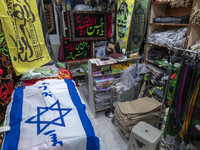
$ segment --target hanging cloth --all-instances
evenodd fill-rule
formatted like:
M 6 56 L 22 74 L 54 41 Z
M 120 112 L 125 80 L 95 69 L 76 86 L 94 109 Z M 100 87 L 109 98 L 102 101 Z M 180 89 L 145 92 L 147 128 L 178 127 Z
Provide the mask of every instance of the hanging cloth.
M 190 101 L 188 108 L 187 114 L 185 118 L 185 120 L 183 124 L 181 132 L 179 133 L 181 138 L 184 138 L 185 135 L 188 134 L 188 128 L 191 122 L 191 120 L 193 113 L 195 103 L 197 99 L 197 97 L 199 93 L 200 80 L 198 80 L 197 86 L 196 86 L 193 94 Z
M 2 0 L 0 2 L 1 9 L 0 10 L 0 18 L 5 31 L 5 37 L 7 42 L 9 53 L 11 57 L 12 64 L 16 73 L 16 75 L 20 75 L 24 73 L 26 71 L 35 68 L 39 67 L 49 62 L 51 59 L 47 50 L 45 43 L 41 24 L 38 12 L 37 5 L 35 0 L 29 1 L 7 0 L 8 1 Z

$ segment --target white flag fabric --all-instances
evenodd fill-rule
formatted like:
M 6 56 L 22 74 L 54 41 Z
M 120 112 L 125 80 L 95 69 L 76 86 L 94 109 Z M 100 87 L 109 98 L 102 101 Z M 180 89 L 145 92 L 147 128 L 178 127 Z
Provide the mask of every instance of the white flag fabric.
M 53 80 L 47 79 L 48 80 L 41 81 L 31 86 L 23 87 L 16 89 L 13 94 L 11 103 L 8 106 L 6 114 L 5 122 L 5 126 L 9 125 L 11 129 L 6 135 L 4 140 L 2 149 L 5 150 L 73 150 L 100 150 L 100 142 L 99 138 L 95 136 L 94 130 L 92 125 L 87 115 L 85 110 L 86 108 L 73 81 L 69 79 L 62 80 L 54 79 Z

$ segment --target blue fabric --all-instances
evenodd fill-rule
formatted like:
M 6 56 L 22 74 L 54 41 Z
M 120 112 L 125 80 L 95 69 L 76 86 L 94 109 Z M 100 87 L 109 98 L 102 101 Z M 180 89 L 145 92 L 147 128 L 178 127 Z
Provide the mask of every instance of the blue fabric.
M 87 137 L 87 145 L 86 150 L 99 150 L 100 148 L 99 142 L 99 138 L 95 136 L 94 130 L 92 125 L 85 111 L 85 105 L 83 104 L 82 103 L 80 98 L 77 92 L 75 85 L 72 81 L 73 80 L 67 79 L 65 79 L 65 81 L 68 87 L 69 93 L 73 102 L 73 103 L 77 109 L 78 113 L 84 129 Z
M 18 149 L 18 145 L 20 136 L 20 129 L 22 117 L 22 113 L 23 99 L 23 91 L 25 87 L 22 87 L 15 90 L 13 99 L 12 106 L 10 113 L 10 121 L 9 125 L 11 129 L 10 130 L 7 134 L 6 134 L 2 150 L 16 150 Z M 16 138 L 13 138 L 14 137 Z
M 106 46 L 103 46 L 99 47 L 96 53 L 96 57 L 102 58 L 107 57 L 106 50 Z

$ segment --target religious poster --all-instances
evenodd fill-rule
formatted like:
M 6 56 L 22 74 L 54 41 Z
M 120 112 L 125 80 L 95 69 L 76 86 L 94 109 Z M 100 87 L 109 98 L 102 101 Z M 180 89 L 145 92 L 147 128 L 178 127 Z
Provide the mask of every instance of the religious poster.
M 30 1 L 24 0 L 1 0 L 0 3 L 1 8 L 0 11 L 0 17 L 3 26 L 9 52 L 11 58 L 12 64 L 17 75 L 23 74 L 26 71 L 35 68 L 39 67 L 49 62 L 51 59 L 47 50 L 46 45 L 44 39 L 43 33 L 39 16 L 36 1 L 34 0 L 33 1 L 29 0 Z
M 148 19 L 148 13 L 150 8 L 151 2 L 151 0 L 135 0 L 135 6 L 133 11 L 131 25 L 129 39 L 128 38 L 126 53 L 132 53 L 130 54 L 137 53 L 139 51 L 141 46 L 146 32 L 146 28 Z
M 53 6 L 50 2 L 50 4 L 48 3 L 46 4 L 44 4 L 45 16 L 48 28 L 48 33 L 51 34 L 56 34 L 56 27 L 54 17 L 54 11 Z
M 64 51 L 64 56 L 66 61 L 73 61 L 78 60 L 91 59 L 92 57 L 92 42 L 90 41 L 84 41 L 70 42 L 69 38 L 65 38 Z
M 130 31 L 130 27 L 131 23 L 132 13 L 134 8 L 135 0 L 118 0 L 117 5 L 116 28 L 116 43 L 118 43 L 120 47 L 120 50 L 125 54 L 126 52 L 128 39 Z
M 12 94 L 13 90 L 13 73 L 13 69 L 11 65 L 9 54 L 6 41 L 4 35 L 2 26 L 0 20 L 0 124 L 4 121 L 6 109 L 11 99 Z
M 86 11 L 69 11 L 69 16 L 68 23 L 70 39 L 72 41 L 91 41 L 102 40 L 106 40 L 107 38 L 107 16 L 106 12 L 98 12 L 90 11 L 92 12 Z

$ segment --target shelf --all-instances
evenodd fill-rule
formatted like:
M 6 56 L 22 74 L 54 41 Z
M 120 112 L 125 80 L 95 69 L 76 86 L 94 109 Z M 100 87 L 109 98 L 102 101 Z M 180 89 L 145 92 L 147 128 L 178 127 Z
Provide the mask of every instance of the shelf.
M 150 23 L 150 25 L 163 26 L 170 26 L 181 27 L 185 27 L 189 25 L 187 24 L 173 24 L 159 23 Z
M 106 110 L 112 108 L 110 107 L 112 106 L 100 109 L 95 110 L 96 112 Z
M 101 75 L 95 75 L 92 77 L 96 77 L 105 76 L 112 75 L 121 74 L 123 72 L 119 72 L 117 73 L 113 73 Z
M 159 65 L 160 64 L 157 64 L 151 60 L 145 59 L 145 61 L 152 64 L 162 68 L 166 69 L 167 67 Z
M 168 48 L 168 46 L 158 44 L 152 43 L 147 43 L 154 46 L 164 47 L 162 48 Z
M 163 0 L 159 2 L 153 2 L 153 4 L 169 4 L 170 2 L 170 0 Z

